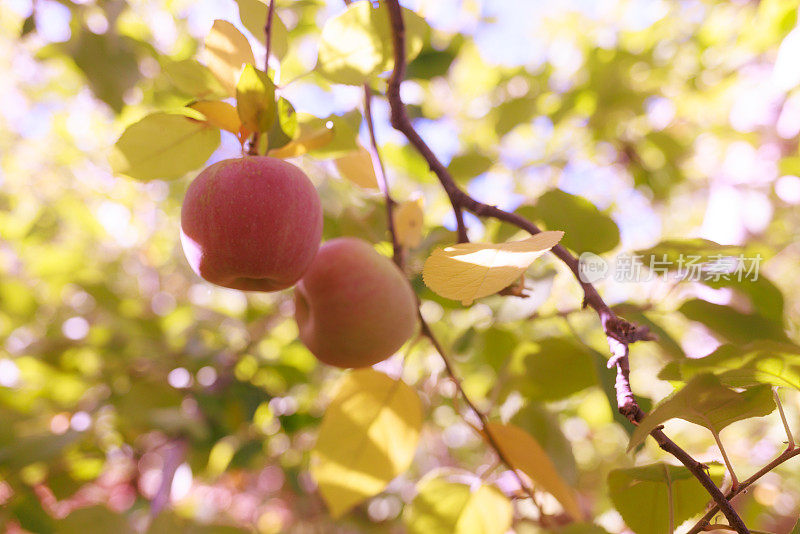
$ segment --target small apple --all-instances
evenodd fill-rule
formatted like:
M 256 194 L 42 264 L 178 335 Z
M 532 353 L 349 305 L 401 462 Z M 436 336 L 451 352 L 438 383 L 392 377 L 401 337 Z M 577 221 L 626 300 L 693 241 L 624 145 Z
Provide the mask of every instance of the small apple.
M 199 276 L 212 283 L 229 288 L 252 291 L 276 291 L 294 285 L 310 265 L 319 247 L 322 228 L 322 213 L 319 196 L 307 176 L 298 167 L 279 159 L 259 155 L 219 161 L 202 171 L 188 188 L 181 211 L 181 240 L 185 254 L 192 268 Z
M 360 239 L 344 237 L 331 240 L 322 245 L 308 270 L 295 288 L 295 314 L 301 340 L 319 360 L 330 365 L 345 368 L 367 367 L 384 360 L 396 352 L 414 333 L 417 317 L 416 297 L 408 281 L 400 269 L 389 259 L 381 255 L 368 243 Z

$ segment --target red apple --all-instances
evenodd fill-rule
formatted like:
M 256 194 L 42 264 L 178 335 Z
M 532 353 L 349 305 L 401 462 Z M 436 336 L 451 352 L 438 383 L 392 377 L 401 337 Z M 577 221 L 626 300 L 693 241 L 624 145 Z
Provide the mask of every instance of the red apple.
M 193 270 L 207 281 L 228 288 L 256 291 L 276 291 L 294 285 L 310 265 L 319 247 L 322 228 L 322 212 L 318 194 L 307 176 L 298 167 L 279 159 L 257 155 L 217 162 L 201 172 L 188 188 L 181 211 L 181 239 L 185 254 Z
M 337 367 L 354 368 L 370 366 L 387 358 L 396 352 L 413 334 L 417 320 L 416 298 L 408 281 L 400 269 L 389 259 L 381 255 L 367 242 L 357 238 L 337 238 L 323 244 L 308 270 L 295 288 L 296 319 L 301 340 L 320 361 Z

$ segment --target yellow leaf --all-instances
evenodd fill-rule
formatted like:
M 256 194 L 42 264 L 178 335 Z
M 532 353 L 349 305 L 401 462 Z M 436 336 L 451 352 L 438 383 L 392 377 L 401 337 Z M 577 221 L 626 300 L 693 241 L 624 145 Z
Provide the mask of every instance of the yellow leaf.
M 422 405 L 416 392 L 401 381 L 393 379 L 382 373 L 367 368 L 353 371 L 343 377 L 336 396 L 327 409 L 320 428 L 317 442 L 312 452 L 310 471 L 333 517 L 340 517 L 358 503 L 381 492 L 391 480 L 408 468 L 412 460 L 418 443 L 422 421 Z
M 359 145 L 356 151 L 351 152 L 335 160 L 335 164 L 340 175 L 363 188 L 370 189 L 379 189 L 376 177 L 371 156 L 367 149 Z
M 249 130 L 264 133 L 270 129 L 275 119 L 275 85 L 265 72 L 258 70 L 251 64 L 246 64 L 236 85 L 237 110 L 243 125 Z
M 198 111 L 205 117 L 207 122 L 212 125 L 221 129 L 238 135 L 242 127 L 242 123 L 236 110 L 231 104 L 221 101 L 197 101 L 190 105 L 189 107 Z
M 489 423 L 487 429 L 496 442 L 506 458 L 514 468 L 526 474 L 533 482 L 537 486 L 553 495 L 562 505 L 565 510 L 574 520 L 578 521 L 582 520 L 582 514 L 573 491 L 556 470 L 555 466 L 540 444 L 530 435 L 522 429 L 514 425 L 509 424 Z
M 393 61 L 392 37 L 388 9 L 383 1 L 374 6 L 370 3 L 354 2 L 344 12 L 330 19 L 324 24 L 319 41 L 317 68 L 322 75 L 335 82 L 353 85 L 359 85 L 384 72 L 392 69 Z M 409 9 L 401 8 L 405 29 L 406 57 L 409 62 L 420 52 L 430 30 L 424 19 Z
M 237 82 L 244 64 L 254 64 L 255 60 L 247 38 L 229 22 L 222 20 L 215 20 L 211 30 L 205 40 L 205 48 L 201 57 L 211 71 L 222 83 L 229 95 L 234 96 Z
M 509 530 L 513 516 L 513 509 L 510 500 L 496 488 L 491 486 L 483 485 L 476 490 L 465 507 L 457 524 L 455 532 L 459 534 L 503 534 Z
M 437 469 L 424 477 L 417 485 L 417 494 L 406 510 L 403 518 L 409 534 L 504 534 L 511 527 L 513 510 L 510 500 L 494 487 L 482 484 L 469 484 L 464 481 L 465 476 L 451 469 Z
M 461 301 L 465 305 L 471 304 L 475 299 L 494 294 L 511 284 L 524 273 L 533 261 L 557 244 L 563 235 L 562 231 L 545 231 L 523 240 L 498 244 L 476 243 L 462 243 L 443 249 L 436 249 L 426 260 L 423 270 L 423 278 L 426 285 L 434 292 L 444 297 Z
M 418 199 L 405 201 L 399 204 L 395 209 L 393 213 L 395 233 L 401 246 L 412 249 L 418 247 L 422 241 L 423 233 L 423 198 L 416 198 Z
M 263 42 L 265 35 L 265 22 L 267 18 L 269 1 L 272 0 L 236 0 L 239 7 L 240 18 L 244 26 L 259 42 Z M 272 55 L 279 59 L 284 57 L 288 48 L 288 30 L 276 12 L 274 11 L 271 32 L 271 40 L 270 47 Z
M 289 158 L 298 156 L 319 148 L 323 147 L 331 142 L 334 137 L 334 131 L 331 124 L 327 124 L 318 120 L 312 120 L 298 123 L 297 133 L 294 139 L 282 147 L 269 151 L 269 156 L 280 158 Z

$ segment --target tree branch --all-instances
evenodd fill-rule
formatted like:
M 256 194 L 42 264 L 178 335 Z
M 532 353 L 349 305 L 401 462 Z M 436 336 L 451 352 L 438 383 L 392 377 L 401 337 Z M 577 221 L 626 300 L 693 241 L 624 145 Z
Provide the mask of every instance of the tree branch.
M 406 63 L 405 58 L 405 30 L 402 19 L 402 12 L 398 2 L 394 1 L 387 1 L 387 5 L 390 15 L 395 60 L 394 69 L 389 80 L 387 91 L 387 97 L 391 106 L 391 112 L 390 117 L 392 126 L 403 133 L 414 147 L 421 153 L 428 163 L 431 169 L 439 178 L 452 204 L 457 226 L 458 242 L 467 242 L 468 238 L 459 197 L 460 191 L 452 180 L 447 183 L 441 179 L 443 175 L 450 176 L 447 170 L 412 126 L 404 105 L 397 106 L 392 102 L 402 102 L 400 94 L 400 85 L 405 76 Z
M 271 38 L 273 18 L 274 16 L 275 0 L 270 0 L 268 8 L 267 18 L 264 29 L 265 35 L 265 46 L 266 54 L 264 67 L 264 71 L 268 73 L 269 67 L 269 61 L 271 50 Z
M 426 160 L 450 199 L 458 223 L 459 241 L 466 241 L 466 230 L 463 224 L 462 208 L 479 216 L 492 217 L 514 225 L 534 235 L 542 230 L 523 217 L 477 201 L 459 188 L 449 172 L 413 127 L 400 94 L 400 87 L 405 75 L 406 64 L 405 49 L 405 31 L 401 8 L 398 0 L 386 0 L 390 18 L 394 51 L 394 67 L 388 83 L 387 94 L 391 110 L 391 122 L 393 127 L 405 135 L 408 140 Z M 584 292 L 583 305 L 591 307 L 597 312 L 607 338 L 612 355 L 607 365 L 617 367 L 616 382 L 618 409 L 635 425 L 645 415 L 636 402 L 631 389 L 629 377 L 628 345 L 636 341 L 652 339 L 648 330 L 617 317 L 592 285 L 581 280 L 578 259 L 562 246 L 558 245 L 551 250 L 575 275 Z M 707 490 L 737 532 L 745 534 L 749 531 L 733 508 L 705 471 L 703 466 L 668 438 L 661 430 L 657 429 L 651 433 L 661 448 L 674 456 L 686 466 Z
M 730 500 L 747 489 L 763 476 L 783 463 L 796 456 L 800 455 L 800 448 L 790 445 L 786 450 L 773 460 L 749 478 L 739 484 L 736 490 L 732 489 L 726 494 L 726 499 Z M 720 510 L 719 506 L 715 504 L 708 511 L 686 534 L 697 534 L 704 531 L 706 526 Z
M 418 306 L 417 312 L 421 327 L 421 332 L 430 342 L 443 361 L 446 372 L 455 385 L 461 397 L 480 422 L 482 437 L 495 452 L 500 461 L 512 472 L 523 491 L 536 503 L 534 491 L 525 483 L 520 475 L 510 463 L 491 434 L 488 428 L 488 418 L 475 404 L 466 393 L 446 353 L 428 324 L 424 319 Z M 364 104 L 365 118 L 370 138 L 371 147 L 378 162 L 379 184 L 384 195 L 387 212 L 387 226 L 390 233 L 393 245 L 393 254 L 395 263 L 402 268 L 402 249 L 397 238 L 393 218 L 393 209 L 396 204 L 390 193 L 384 165 L 380 155 L 375 134 L 371 105 L 372 95 L 371 89 L 365 83 L 364 88 Z M 462 229 L 466 241 L 466 233 L 462 219 L 458 218 Z M 351 0 L 344 0 L 348 6 Z

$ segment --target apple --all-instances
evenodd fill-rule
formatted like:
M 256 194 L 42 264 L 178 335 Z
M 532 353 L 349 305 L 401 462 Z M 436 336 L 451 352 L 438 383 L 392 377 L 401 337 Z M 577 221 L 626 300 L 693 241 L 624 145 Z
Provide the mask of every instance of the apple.
M 318 193 L 304 172 L 295 166 L 280 159 L 260 156 L 247 156 L 217 162 L 201 172 L 187 190 L 181 212 L 181 240 L 184 252 L 193 270 L 204 279 L 216 285 L 247 291 L 277 291 L 294 285 L 310 265 L 319 247 L 322 229 L 322 212 Z
M 403 273 L 391 260 L 381 255 L 367 242 L 358 238 L 344 237 L 328 241 L 321 246 L 312 264 L 295 288 L 295 314 L 301 340 L 320 361 L 340 368 L 356 368 L 370 366 L 391 356 L 413 335 L 417 320 L 417 303 L 415 294 Z

